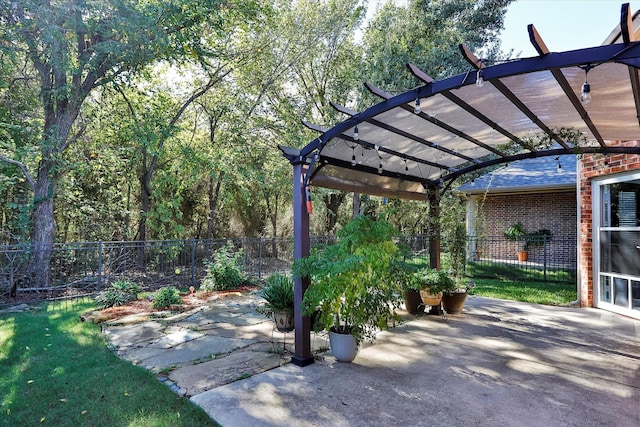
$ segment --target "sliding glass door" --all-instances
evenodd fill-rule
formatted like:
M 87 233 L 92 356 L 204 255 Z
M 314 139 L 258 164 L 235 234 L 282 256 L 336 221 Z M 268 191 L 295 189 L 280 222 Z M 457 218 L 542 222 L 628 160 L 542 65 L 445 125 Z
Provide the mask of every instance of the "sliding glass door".
M 597 307 L 640 318 L 640 176 L 635 174 L 623 177 L 611 178 L 594 182 L 593 192 L 594 196 L 594 264 L 596 283 L 594 296 Z

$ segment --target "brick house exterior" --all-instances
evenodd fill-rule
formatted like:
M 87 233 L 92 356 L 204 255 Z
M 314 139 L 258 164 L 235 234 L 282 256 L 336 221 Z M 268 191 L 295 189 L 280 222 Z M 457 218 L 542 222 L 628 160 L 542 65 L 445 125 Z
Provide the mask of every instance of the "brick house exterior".
M 504 231 L 516 223 L 521 222 L 525 231 L 532 232 L 543 229 L 550 230 L 552 234 L 551 240 L 545 249 L 533 247 L 529 250 L 528 261 L 533 262 L 545 262 L 562 265 L 568 268 L 575 268 L 577 257 L 577 208 L 576 185 L 576 156 L 562 156 L 556 161 L 548 158 L 523 160 L 489 173 L 470 183 L 460 186 L 457 191 L 467 197 L 467 230 L 472 239 L 477 238 L 489 243 L 482 243 L 482 257 L 492 259 L 517 259 L 517 251 L 522 249 L 522 243 L 505 240 L 503 236 Z M 482 230 L 477 230 L 479 222 L 483 224 Z M 562 169 L 557 168 L 558 161 L 563 165 Z
M 578 264 L 579 272 L 579 296 L 581 305 L 590 307 L 599 305 L 595 298 L 595 292 L 597 285 L 597 281 L 594 275 L 596 271 L 595 265 L 597 240 L 594 234 L 594 211 L 596 207 L 594 203 L 593 185 L 594 180 L 610 177 L 618 177 L 623 180 L 631 172 L 640 170 L 640 156 L 620 154 L 616 155 L 584 154 L 579 164 L 579 188 L 580 192 L 579 219 L 580 232 L 578 252 L 579 256 Z M 638 141 L 617 142 L 616 146 L 629 146 L 634 147 L 638 145 Z M 623 314 L 636 316 L 633 309 L 629 311 L 623 310 Z
M 555 264 L 575 265 L 576 259 L 577 219 L 577 205 L 575 189 L 528 193 L 487 194 L 482 205 L 482 213 L 485 219 L 485 235 L 489 237 L 502 238 L 504 230 L 518 222 L 522 222 L 524 230 L 533 231 L 544 229 L 550 230 L 553 236 L 547 250 L 548 261 Z M 494 258 L 514 257 L 518 249 L 518 244 L 514 242 L 504 242 L 493 249 L 488 245 L 484 247 L 484 256 Z M 535 262 L 541 261 L 542 255 L 542 248 L 533 248 L 529 253 L 529 260 Z M 472 203 L 477 206 L 484 196 L 475 195 Z M 498 253 L 506 248 L 510 251 L 506 254 Z
M 505 229 L 516 222 L 521 222 L 526 232 L 544 228 L 551 230 L 554 236 L 563 236 L 575 244 L 564 247 L 550 256 L 572 260 L 577 271 L 578 303 L 584 307 L 596 307 L 640 319 L 640 155 L 618 154 L 583 154 L 577 158 L 573 185 L 568 178 L 564 183 L 554 182 L 553 169 L 556 163 L 550 158 L 545 159 L 546 169 L 541 160 L 523 161 L 500 170 L 503 179 L 491 178 L 492 172 L 476 180 L 475 184 L 466 184 L 458 188 L 468 199 L 467 222 L 469 234 L 474 236 L 477 211 L 484 217 L 484 233 L 488 236 L 501 236 Z M 504 254 L 492 252 L 490 248 L 483 248 L 484 257 L 499 258 Z M 637 147 L 640 141 L 615 142 L 616 146 Z M 539 175 L 540 180 L 527 181 L 526 175 Z M 538 185 L 543 179 L 549 184 L 545 187 Z M 569 164 L 563 158 L 562 165 Z M 532 261 L 536 262 L 535 252 Z

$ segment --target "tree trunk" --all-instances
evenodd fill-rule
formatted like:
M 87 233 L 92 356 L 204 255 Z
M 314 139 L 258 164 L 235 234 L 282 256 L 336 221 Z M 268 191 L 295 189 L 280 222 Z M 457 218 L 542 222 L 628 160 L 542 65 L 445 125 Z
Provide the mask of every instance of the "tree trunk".
M 222 182 L 224 175 L 224 171 L 220 171 L 216 180 L 213 176 L 209 176 L 208 199 L 209 204 L 208 209 L 208 216 L 206 238 L 211 240 L 213 237 L 213 233 L 215 226 L 216 211 Z
M 333 193 L 323 196 L 323 201 L 327 209 L 327 214 L 325 218 L 325 231 L 327 235 L 331 234 L 331 233 L 337 222 L 338 216 L 338 210 L 343 202 L 345 197 L 345 193 Z
M 34 203 L 32 236 L 32 256 L 30 262 L 30 271 L 32 282 L 30 287 L 41 288 L 49 287 L 51 279 L 50 263 L 55 235 L 56 226 L 54 217 L 53 188 L 54 181 L 51 176 L 52 161 L 42 161 L 38 173 L 37 180 L 34 186 Z
M 361 214 L 360 209 L 360 194 L 354 192 L 353 195 L 353 202 L 352 219 Z

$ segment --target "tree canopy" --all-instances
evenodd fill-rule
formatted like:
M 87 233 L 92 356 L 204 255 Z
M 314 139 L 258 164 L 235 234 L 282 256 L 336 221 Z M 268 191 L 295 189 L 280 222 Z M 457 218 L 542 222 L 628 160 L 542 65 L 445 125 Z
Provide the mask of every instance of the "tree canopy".
M 7 203 L 0 207 L 1 243 L 30 242 L 45 248 L 57 241 L 148 239 L 250 235 L 288 236 L 291 232 L 291 168 L 277 150 L 278 144 L 301 147 L 317 135 L 300 125 L 301 119 L 328 127 L 345 118 L 330 106 L 331 101 L 358 110 L 377 102 L 362 89 L 367 80 L 393 93 L 419 84 L 405 69 L 405 62 L 414 63 L 436 78 L 466 69 L 456 47 L 461 42 L 488 59 L 501 59 L 498 36 L 509 0 L 412 0 L 407 6 L 383 5 L 370 22 L 364 22 L 366 3 L 358 0 L 224 0 L 186 1 L 149 0 L 142 2 L 122 0 L 0 0 L 0 194 Z M 350 197 L 329 190 L 317 190 L 312 229 L 323 234 L 348 221 L 352 208 Z M 376 211 L 407 232 L 425 231 L 424 211 L 402 202 L 367 199 L 361 209 Z

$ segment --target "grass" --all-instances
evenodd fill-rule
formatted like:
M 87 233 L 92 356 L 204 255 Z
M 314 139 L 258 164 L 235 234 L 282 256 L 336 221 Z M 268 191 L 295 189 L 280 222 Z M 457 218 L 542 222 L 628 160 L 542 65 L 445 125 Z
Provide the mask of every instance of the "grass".
M 577 299 L 576 278 L 574 271 L 555 270 L 546 272 L 546 277 L 543 270 L 532 268 L 522 268 L 512 265 L 507 265 L 483 263 L 469 263 L 466 267 L 466 274 L 476 285 L 470 293 L 471 295 L 549 305 L 567 305 Z M 409 262 L 422 267 L 428 267 L 428 258 L 414 258 Z M 448 268 L 448 254 L 443 254 L 442 260 L 443 270 Z
M 73 426 L 193 426 L 217 425 L 205 412 L 186 399 L 180 397 L 158 381 L 149 371 L 120 359 L 107 348 L 99 326 L 81 322 L 78 315 L 94 306 L 90 300 L 71 302 L 54 302 L 35 306 L 36 310 L 31 312 L 0 315 L 0 426 L 31 426 L 40 425 Z
M 472 264 L 467 265 L 467 273 L 471 275 L 476 285 L 472 290 L 471 294 L 480 296 L 549 305 L 566 305 L 577 299 L 577 292 L 574 272 L 564 271 L 547 272 L 547 282 L 544 281 L 544 272 L 539 270 L 518 268 L 513 266 Z

